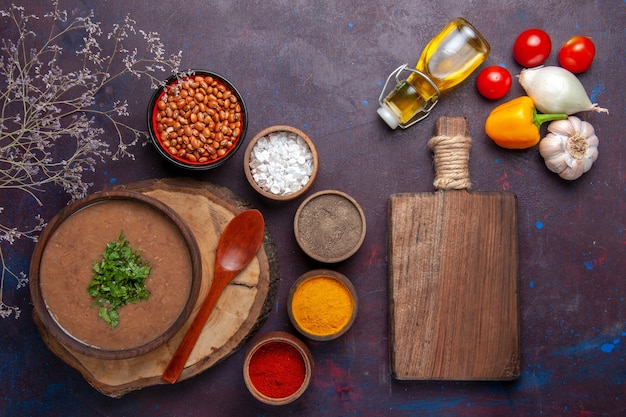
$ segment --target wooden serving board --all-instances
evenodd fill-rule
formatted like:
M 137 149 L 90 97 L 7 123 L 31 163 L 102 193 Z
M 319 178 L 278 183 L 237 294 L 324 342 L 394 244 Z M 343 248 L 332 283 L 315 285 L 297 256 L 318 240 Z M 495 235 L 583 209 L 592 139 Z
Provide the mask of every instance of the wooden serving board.
M 478 192 L 465 189 L 448 189 L 430 193 L 405 193 L 391 195 L 388 207 L 388 247 L 390 290 L 390 357 L 393 377 L 403 380 L 508 380 L 518 378 L 520 370 L 518 274 L 517 200 L 514 194 L 507 192 Z M 460 117 L 444 117 L 437 120 L 436 135 L 469 139 L 467 119 Z
M 177 212 L 191 229 L 198 243 L 202 258 L 202 283 L 198 300 L 191 316 L 181 330 L 166 344 L 154 351 L 135 358 L 120 360 L 106 360 L 89 357 L 76 352 L 63 345 L 44 329 L 38 316 L 34 313 L 34 318 L 46 344 L 56 355 L 80 372 L 91 385 L 103 394 L 113 397 L 120 397 L 131 391 L 154 385 L 166 383 L 160 378 L 163 372 L 209 289 L 213 273 L 217 243 L 222 230 L 233 216 L 250 207 L 227 189 L 205 182 L 187 179 L 163 179 L 146 181 L 116 188 L 139 192 L 161 200 Z M 210 317 L 181 375 L 179 382 L 192 377 L 213 366 L 241 347 L 267 319 L 273 305 L 278 285 L 278 267 L 275 248 L 270 233 L 266 230 L 263 244 L 256 257 L 225 289 Z

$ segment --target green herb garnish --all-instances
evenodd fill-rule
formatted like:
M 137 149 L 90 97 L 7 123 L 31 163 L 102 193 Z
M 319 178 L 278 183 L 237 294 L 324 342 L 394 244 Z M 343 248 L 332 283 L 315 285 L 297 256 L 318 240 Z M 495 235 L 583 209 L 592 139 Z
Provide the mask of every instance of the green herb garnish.
M 136 303 L 143 299 L 147 299 L 150 295 L 145 286 L 145 279 L 149 276 L 151 268 L 148 262 L 142 260 L 138 252 L 134 251 L 124 236 L 123 232 L 119 233 L 117 241 L 108 243 L 104 252 L 102 260 L 93 264 L 93 278 L 87 289 L 89 295 L 95 299 L 94 305 L 99 307 L 99 316 L 107 322 L 113 330 L 119 323 L 119 316 L 117 309 L 129 303 Z

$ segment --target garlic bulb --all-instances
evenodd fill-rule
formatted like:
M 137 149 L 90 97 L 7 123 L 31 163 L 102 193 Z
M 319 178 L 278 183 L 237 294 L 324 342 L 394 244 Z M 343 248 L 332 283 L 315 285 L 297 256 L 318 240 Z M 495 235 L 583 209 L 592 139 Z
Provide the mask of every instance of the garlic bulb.
M 599 141 L 591 124 L 571 115 L 568 119 L 553 121 L 548 127 L 548 134 L 539 142 L 539 151 L 543 158 L 548 169 L 567 180 L 575 180 L 590 169 L 598 155 L 598 148 Z

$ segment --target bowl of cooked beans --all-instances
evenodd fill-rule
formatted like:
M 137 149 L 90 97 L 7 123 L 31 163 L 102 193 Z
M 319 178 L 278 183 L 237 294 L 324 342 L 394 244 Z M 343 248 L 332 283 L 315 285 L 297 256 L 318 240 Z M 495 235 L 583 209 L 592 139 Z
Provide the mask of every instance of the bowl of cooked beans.
M 247 118 L 246 107 L 242 96 L 232 83 L 218 74 L 204 70 L 188 70 L 169 77 L 164 84 L 154 91 L 148 106 L 148 129 L 151 140 L 159 153 L 169 161 L 179 167 L 194 170 L 204 170 L 218 167 L 228 160 L 240 147 L 244 139 L 247 128 Z

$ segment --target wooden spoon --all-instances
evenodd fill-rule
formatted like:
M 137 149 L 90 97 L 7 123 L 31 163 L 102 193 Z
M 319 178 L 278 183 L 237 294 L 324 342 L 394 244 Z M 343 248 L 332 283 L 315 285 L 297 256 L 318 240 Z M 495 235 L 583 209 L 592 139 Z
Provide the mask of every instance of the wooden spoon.
M 178 379 L 209 317 L 221 294 L 232 278 L 248 265 L 258 252 L 264 237 L 264 220 L 259 210 L 246 210 L 236 216 L 227 224 L 220 237 L 217 248 L 214 275 L 210 289 L 198 312 L 164 372 L 162 377 L 166 382 L 175 383 Z

